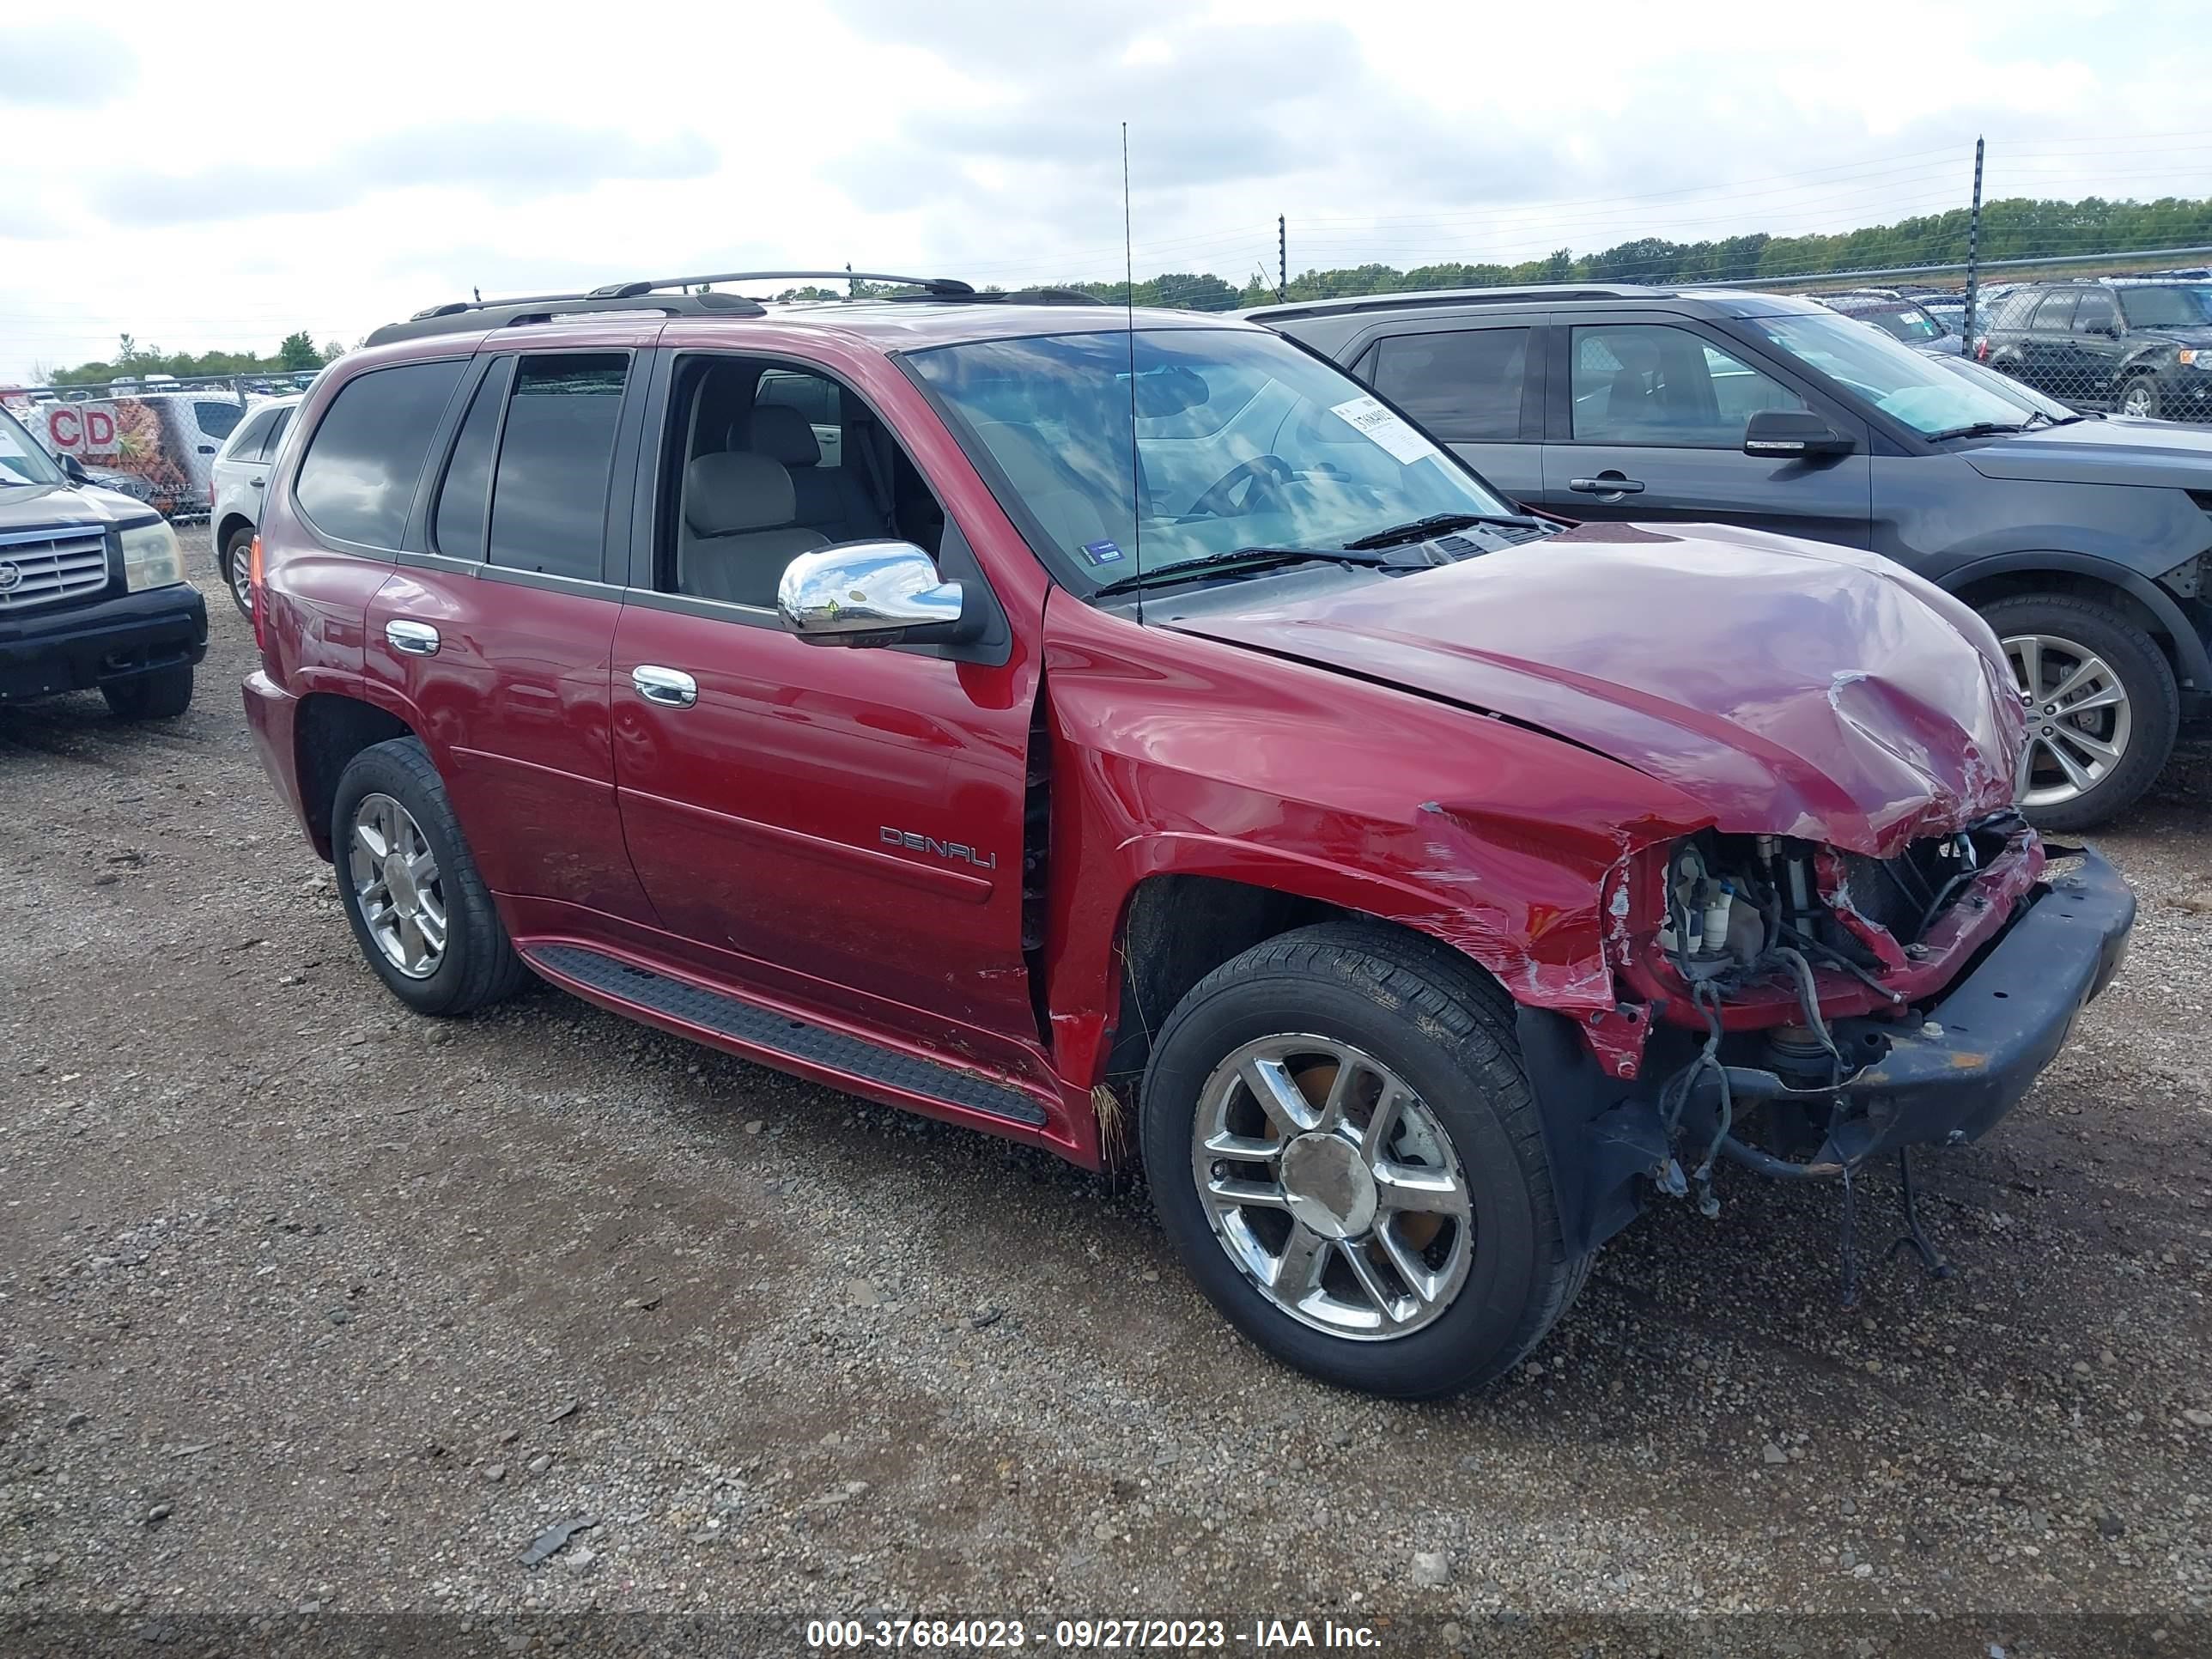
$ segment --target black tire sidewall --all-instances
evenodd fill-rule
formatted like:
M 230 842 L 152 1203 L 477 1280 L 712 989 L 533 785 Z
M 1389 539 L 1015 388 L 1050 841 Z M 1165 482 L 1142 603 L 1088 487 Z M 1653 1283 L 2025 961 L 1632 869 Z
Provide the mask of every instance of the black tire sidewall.
M 1301 1369 L 1341 1385 L 1390 1395 L 1422 1396 L 1455 1391 L 1482 1374 L 1498 1351 L 1516 1342 L 1553 1244 L 1539 1237 L 1536 1210 L 1513 1138 L 1481 1098 L 1481 1085 L 1450 1048 L 1346 985 L 1312 973 L 1275 972 L 1240 980 L 1179 1011 L 1162 1038 L 1146 1079 L 1142 1127 L 1146 1165 L 1161 1222 L 1206 1296 L 1247 1337 Z M 1248 1042 L 1292 1030 L 1352 1042 L 1399 1073 L 1437 1117 L 1452 1140 L 1474 1203 L 1475 1252 L 1468 1277 L 1450 1308 L 1431 1324 L 1406 1337 L 1370 1342 L 1334 1336 L 1301 1323 L 1277 1308 L 1249 1281 L 1218 1241 L 1196 1191 L 1191 1154 L 1196 1109 L 1204 1085 L 1221 1060 Z
M 218 561 L 227 592 L 240 614 L 251 617 L 251 604 L 241 604 L 238 599 L 234 567 L 237 562 L 249 557 L 252 542 L 256 532 L 252 526 L 246 526 L 234 532 L 220 553 Z
M 343 769 L 334 793 L 331 822 L 334 878 L 346 919 L 367 963 L 395 995 L 421 1013 L 437 1015 L 456 1011 L 468 994 L 471 953 L 495 948 L 499 941 L 484 937 L 482 921 L 465 898 L 459 874 L 467 854 L 444 793 L 388 750 L 395 744 L 376 744 L 360 751 Z M 437 857 L 447 905 L 447 941 L 437 969 L 423 979 L 409 978 L 389 963 L 370 933 L 353 887 L 349 851 L 355 811 L 365 796 L 382 793 L 398 800 L 415 819 Z
M 132 721 L 179 718 L 189 708 L 194 687 L 194 665 L 185 663 L 105 684 L 100 689 L 112 714 L 118 719 Z
M 2125 617 L 2096 601 L 2069 595 L 2027 594 L 1996 600 L 1980 612 L 1999 638 L 2035 632 L 2069 639 L 2112 665 L 2128 694 L 2132 728 L 2130 750 L 2118 768 L 2085 793 L 2057 805 L 2022 809 L 2039 830 L 2071 833 L 2103 823 L 2134 803 L 2157 778 L 2171 754 L 2179 726 L 2179 693 L 2172 672 L 2154 641 Z

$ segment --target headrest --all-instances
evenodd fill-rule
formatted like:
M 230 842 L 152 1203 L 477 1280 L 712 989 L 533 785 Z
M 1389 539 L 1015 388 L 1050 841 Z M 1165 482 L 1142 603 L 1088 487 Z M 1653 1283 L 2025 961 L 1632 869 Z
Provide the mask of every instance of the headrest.
M 714 536 L 788 525 L 795 513 L 795 494 L 786 466 L 763 454 L 738 451 L 705 454 L 690 463 L 685 474 L 684 505 L 685 522 L 696 535 Z
M 785 404 L 763 404 L 753 407 L 748 448 L 791 468 L 812 467 L 820 460 L 820 447 L 812 426 L 799 410 Z

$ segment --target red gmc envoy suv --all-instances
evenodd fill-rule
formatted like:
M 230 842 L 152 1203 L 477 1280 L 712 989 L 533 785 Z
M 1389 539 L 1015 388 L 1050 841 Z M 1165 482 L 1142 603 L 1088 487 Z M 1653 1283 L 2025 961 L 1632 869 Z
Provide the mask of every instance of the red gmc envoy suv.
M 2122 960 L 2135 908 L 2125 884 L 2094 854 L 2057 869 L 2012 802 L 2023 708 L 1991 631 L 1959 601 L 1879 556 L 1735 528 L 1570 524 L 1521 510 L 1338 368 L 1256 325 L 913 278 L 889 298 L 767 307 L 722 286 L 796 274 L 739 273 L 437 309 L 380 330 L 310 391 L 268 489 L 251 591 L 263 662 L 244 694 L 262 760 L 336 874 L 362 955 L 395 994 L 426 1015 L 459 1015 L 513 992 L 528 971 L 623 1014 L 799 1075 L 1106 1167 L 1144 1167 L 1170 1241 L 1220 1311 L 1281 1358 L 1343 1385 L 1431 1395 L 1491 1380 L 1533 1347 L 1578 1290 L 1595 1249 L 1649 1202 L 1673 1196 L 1715 1212 L 1727 1178 L 1840 1179 L 1848 1298 L 1851 1176 L 1875 1160 L 1978 1137 L 2020 1099 Z M 1904 1163 L 1907 1237 L 1936 1267 Z

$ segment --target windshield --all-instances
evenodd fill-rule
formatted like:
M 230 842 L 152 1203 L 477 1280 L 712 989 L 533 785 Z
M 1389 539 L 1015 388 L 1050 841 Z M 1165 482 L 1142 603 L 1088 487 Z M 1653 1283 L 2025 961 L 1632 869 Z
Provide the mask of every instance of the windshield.
M 1347 542 L 1417 520 L 1449 514 L 1501 515 L 1515 512 L 1451 458 L 1338 370 L 1277 337 L 1257 331 L 1181 328 L 1138 331 L 1134 340 L 1135 407 L 1132 421 L 1131 337 L 1124 332 L 1066 334 L 946 346 L 909 354 L 908 362 L 955 416 L 972 454 L 979 447 L 1061 561 L 1102 583 L 1249 548 L 1343 549 Z
M 64 476 L 55 463 L 10 414 L 0 409 L 0 488 L 27 484 L 53 484 L 64 482 Z
M 2081 420 L 2080 411 L 1970 357 L 1948 356 L 1930 360 L 1999 395 L 2017 403 L 2023 410 L 2049 416 L 2055 422 Z
M 1978 382 L 1948 371 L 1936 360 L 1838 314 L 1790 314 L 1753 319 L 1750 323 L 1778 348 L 1854 390 L 1875 407 L 1926 435 L 1989 423 L 2016 427 L 2022 422 L 2023 406 Z
M 2176 287 L 2166 288 L 2122 288 L 2116 290 L 2128 323 L 2135 327 L 2203 327 L 2212 319 L 2212 287 Z
M 1841 313 L 1859 321 L 1874 325 L 1897 339 L 1914 343 L 1938 339 L 1943 331 L 1926 312 L 1912 302 L 1901 301 L 1884 302 L 1854 302 L 1838 307 Z

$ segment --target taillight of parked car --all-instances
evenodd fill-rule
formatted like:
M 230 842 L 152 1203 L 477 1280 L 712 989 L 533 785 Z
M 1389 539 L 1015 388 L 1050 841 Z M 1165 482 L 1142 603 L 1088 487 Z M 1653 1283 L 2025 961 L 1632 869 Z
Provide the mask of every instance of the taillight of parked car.
M 1974 343 L 1974 355 L 1977 362 L 1986 362 L 1989 355 L 1989 343 L 1986 337 L 1978 337 Z
M 264 556 L 261 538 L 257 533 L 251 541 L 249 556 L 249 580 L 252 618 L 257 650 L 264 647 L 266 607 L 264 574 Z

